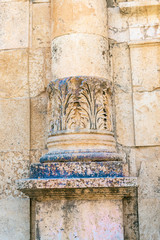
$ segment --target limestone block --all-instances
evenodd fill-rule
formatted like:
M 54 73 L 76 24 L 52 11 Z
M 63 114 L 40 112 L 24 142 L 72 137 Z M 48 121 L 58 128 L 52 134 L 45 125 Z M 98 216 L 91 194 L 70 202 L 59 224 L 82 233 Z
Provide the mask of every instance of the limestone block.
M 159 105 L 160 99 L 160 92 L 158 91 L 152 91 L 154 92 L 135 93 L 133 94 L 134 110 L 135 131 L 135 136 L 136 144 L 137 146 L 158 145 L 160 144 L 160 119 L 159 121 L 160 111 Z
M 0 239 L 7 240 L 13 239 L 18 240 L 28 240 L 30 239 L 30 235 L 29 224 L 30 223 L 29 219 L 30 213 L 29 206 L 30 204 L 29 199 L 12 198 L 10 199 L 4 199 L 0 200 L 0 207 L 1 211 L 0 212 L 0 224 L 1 228 L 0 235 Z
M 38 3 L 31 6 L 33 6 L 32 13 L 32 47 L 36 48 L 45 47 L 50 47 L 50 19 L 50 3 Z
M 129 31 L 128 20 L 126 16 L 125 15 L 121 15 L 118 7 L 113 7 L 115 8 L 108 8 L 108 36 L 109 38 L 114 40 L 118 42 L 127 42 L 129 39 Z
M 160 231 L 159 233 L 160 225 L 160 207 L 159 209 L 160 203 L 160 199 L 150 198 L 152 199 L 141 199 L 138 204 L 139 204 L 139 220 L 140 238 L 142 240 L 155 240 L 160 239 Z
M 134 160 L 134 167 L 133 164 L 133 160 L 130 163 L 132 168 L 135 168 L 135 171 L 138 178 L 139 187 L 138 189 L 139 213 L 140 239 L 145 240 L 150 240 L 154 239 L 156 240 L 160 238 L 159 232 L 160 224 L 160 211 L 159 204 L 160 206 L 159 191 L 159 181 L 160 163 L 159 159 L 160 151 L 160 147 L 142 147 L 140 148 L 135 148 L 131 150 L 131 159 L 135 159 Z
M 135 27 L 130 27 L 129 30 L 130 37 L 130 41 L 138 40 L 142 40 L 146 39 L 146 40 L 150 39 L 154 39 L 159 38 L 160 34 L 160 25 L 156 24 L 152 25 L 145 24 L 147 25 Z
M 33 163 L 39 163 L 41 157 L 45 155 L 45 153 L 46 155 L 48 151 L 49 150 L 45 149 L 40 150 L 42 149 L 38 150 L 40 149 L 36 149 L 34 150 L 30 150 L 30 162 Z
M 1 15 L 0 22 L 0 49 L 7 49 L 24 48 L 28 47 L 28 34 L 29 14 L 29 3 L 27 2 L 9 2 L 7 3 L 0 3 L 0 17 Z
M 123 43 L 119 44 L 113 44 L 112 49 L 113 74 L 114 80 L 115 94 L 114 98 L 115 98 L 116 130 L 117 139 L 118 143 L 123 144 L 127 146 L 131 146 L 134 145 L 134 137 L 133 122 L 132 101 L 131 73 L 130 58 L 128 45 L 126 43 Z
M 131 42 L 133 40 L 140 40 L 144 39 L 144 31 L 143 27 L 136 27 L 138 28 L 134 27 L 131 27 L 129 30 L 130 38 Z
M 126 92 L 117 87 L 116 89 L 115 87 L 115 101 L 116 127 L 116 136 L 118 143 L 122 144 L 126 146 L 133 146 L 134 144 L 134 135 L 133 116 L 132 97 L 132 93 L 130 92 Z
M 100 1 L 94 0 L 68 0 L 59 2 L 59 0 L 55 0 L 54 2 L 53 0 L 52 13 L 52 23 L 53 21 L 52 30 L 52 39 L 56 38 L 56 37 L 68 34 L 75 33 L 80 33 L 95 34 L 100 35 L 104 37 L 107 37 L 107 5 L 105 0 L 98 0 Z
M 17 190 L 17 187 L 15 181 L 18 179 L 25 178 L 29 176 L 29 151 L 23 151 L 19 152 L 1 152 L 0 155 L 0 182 L 1 186 L 0 193 L 0 199 L 2 199 L 8 197 L 13 197 L 22 196 L 22 194 L 21 192 Z
M 123 239 L 123 225 L 122 208 L 122 204 L 121 200 L 89 200 L 91 201 L 83 200 L 54 200 L 56 201 L 38 202 L 36 204 L 36 209 L 37 213 L 36 220 L 37 232 L 36 230 L 37 240 L 39 238 L 43 240 L 50 240 L 54 239 L 56 240 L 61 239 L 72 240 L 76 238 L 78 239 L 99 240 Z M 51 211 L 52 208 L 55 211 Z
M 149 161 L 147 157 L 145 161 L 141 159 L 138 163 L 139 163 L 139 176 L 138 180 L 139 186 L 139 191 L 140 197 L 139 195 L 139 200 L 141 200 L 145 198 L 159 198 L 159 177 L 160 167 L 159 158 L 158 160 L 156 154 L 152 153 L 152 161 Z
M 123 43 L 119 44 L 113 44 L 112 51 L 113 73 L 114 81 L 114 85 L 115 85 L 125 92 L 130 92 L 132 91 L 131 84 L 132 86 L 131 77 L 131 72 L 130 59 L 130 55 L 129 48 L 127 43 Z
M 134 159 L 135 162 L 136 174 L 138 178 L 139 184 L 139 199 L 141 199 L 148 198 L 146 199 L 155 198 L 159 198 L 159 179 L 160 163 L 159 161 L 160 147 L 143 147 L 139 148 L 132 148 L 130 158 Z
M 71 76 L 76 76 L 80 75 L 89 76 L 95 76 L 105 78 L 109 78 L 108 75 L 109 68 L 108 67 L 108 54 L 107 50 L 108 50 L 107 41 L 103 37 L 94 35 L 86 34 L 72 34 L 68 35 L 55 39 L 52 43 L 52 67 L 53 79 L 66 77 Z
M 159 44 L 151 45 L 145 44 L 143 45 L 136 45 L 130 49 L 131 55 L 132 72 L 133 86 L 133 90 L 136 91 L 142 92 L 143 91 L 152 91 L 160 87 L 160 46 Z
M 39 96 L 31 99 L 31 149 L 43 149 L 46 147 L 47 135 L 47 124 L 46 120 L 47 114 L 47 102 L 48 100 L 46 94 L 43 94 Z
M 15 151 L 28 150 L 29 148 L 29 134 L 30 130 L 29 121 L 29 99 L 1 99 L 0 102 L 0 141 L 1 151 Z
M 1 51 L 0 52 L 0 98 L 4 98 L 23 97 L 27 97 L 28 95 L 28 55 L 27 50 L 21 49 L 17 49 L 19 50 Z
M 51 53 L 50 48 L 40 48 L 38 49 L 30 49 L 29 62 L 29 77 L 30 95 L 32 97 L 34 97 L 45 91 L 45 89 L 50 81 L 51 79 Z
M 131 1 L 129 4 L 129 1 L 119 3 L 119 8 L 122 15 L 123 16 L 127 17 L 127 20 L 129 28 L 129 37 L 130 41 L 135 40 L 159 38 L 159 27 L 160 29 L 159 20 L 159 4 L 160 3 L 155 0 L 149 1 L 138 0 L 140 1 L 135 0 L 137 1 Z

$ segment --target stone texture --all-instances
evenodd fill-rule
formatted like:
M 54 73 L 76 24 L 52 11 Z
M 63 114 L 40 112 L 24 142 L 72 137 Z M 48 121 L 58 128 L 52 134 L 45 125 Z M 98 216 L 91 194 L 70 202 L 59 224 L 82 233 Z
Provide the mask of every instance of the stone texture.
M 150 198 L 152 199 L 143 199 L 140 201 L 139 202 L 139 219 L 140 235 L 140 239 L 143 240 L 155 240 L 160 239 L 160 231 L 159 233 L 160 225 L 160 207 L 159 209 L 160 203 L 160 199 L 154 198 Z
M 0 155 L 0 181 L 1 185 L 0 194 L 0 199 L 6 198 L 9 197 L 18 197 L 22 196 L 22 193 L 21 192 L 17 190 L 17 187 L 15 183 L 16 180 L 21 178 L 25 178 L 29 176 L 29 151 L 22 151 L 20 152 L 1 152 Z
M 52 43 L 52 67 L 53 79 L 66 77 L 71 76 L 76 76 L 80 75 L 89 76 L 95 76 L 109 79 L 109 73 L 107 54 L 108 56 L 107 49 L 108 51 L 107 41 L 102 37 L 97 35 L 83 34 L 72 34 L 68 35 L 55 39 Z
M 118 197 L 118 191 L 114 191 L 113 187 L 114 188 L 119 189 L 124 188 L 126 192 L 125 193 L 124 195 L 129 195 L 130 193 L 130 189 L 128 188 L 132 188 L 137 187 L 137 178 L 131 177 L 111 177 L 103 178 L 105 177 L 102 177 L 98 178 L 65 178 L 59 179 L 61 178 L 49 179 L 21 179 L 17 181 L 17 185 L 18 189 L 25 193 L 27 195 L 31 197 L 35 197 L 40 198 L 46 194 L 46 192 L 48 197 L 50 193 L 52 197 L 58 188 L 64 195 L 66 188 L 66 190 L 71 189 L 84 189 L 97 188 L 99 191 L 101 187 L 103 192 L 103 190 L 109 191 L 109 195 L 113 197 Z M 122 194 L 121 197 L 123 196 Z
M 115 113 L 116 131 L 116 135 L 118 143 L 128 146 L 133 146 L 134 144 L 134 131 L 133 120 L 132 99 L 132 93 L 131 72 L 129 50 L 128 46 L 125 42 L 121 44 L 113 44 L 112 49 L 113 67 L 114 87 L 115 95 L 114 93 L 115 105 Z
M 30 203 L 29 199 L 11 198 L 7 199 L 1 199 L 0 202 L 0 210 L 1 208 L 0 215 L 0 224 L 1 228 L 0 235 L 0 239 L 7 240 L 13 239 L 22 240 L 28 240 L 30 239 L 29 220 L 30 212 L 29 207 Z
M 79 1 L 75 0 L 71 1 L 69 0 L 63 1 L 59 4 L 59 0 L 54 0 L 52 6 L 52 20 L 53 24 L 52 29 L 52 39 L 53 39 L 60 36 L 67 35 L 73 33 L 80 33 L 95 34 L 100 35 L 104 37 L 107 37 L 107 5 L 105 0 L 99 0 L 97 3 L 97 0 L 83 0 Z
M 50 8 L 50 4 L 48 3 L 36 3 L 38 4 L 33 4 L 32 8 L 32 47 L 37 48 L 46 47 L 50 47 Z
M 147 25 L 136 27 L 130 27 L 129 31 L 130 35 L 130 39 L 131 41 L 138 40 L 142 40 L 146 39 L 146 40 L 150 39 L 154 39 L 159 38 L 160 34 L 160 25 L 159 27 L 156 23 L 155 25 L 151 26 L 153 25 Z
M 0 3 L 0 17 L 1 15 L 0 24 L 0 49 L 7 49 L 24 48 L 28 47 L 28 33 L 29 13 L 29 3 L 27 2 L 9 2 L 7 3 Z
M 50 48 L 40 48 L 38 49 L 30 49 L 29 62 L 29 78 L 30 92 L 30 96 L 33 97 L 34 97 L 45 91 L 46 88 L 51 79 L 51 53 Z
M 159 136 L 160 128 L 160 123 L 159 119 L 160 111 L 159 105 L 160 99 L 160 92 L 158 91 L 152 91 L 154 92 L 150 92 L 138 93 L 139 92 L 134 93 L 133 97 L 134 105 L 134 111 L 135 131 L 135 135 L 136 145 L 138 146 L 155 145 L 159 145 L 160 143 L 160 134 Z
M 124 176 L 122 164 L 122 162 L 116 161 L 101 162 L 99 161 L 97 162 L 54 162 L 45 164 L 39 163 L 41 164 L 32 164 L 30 168 L 30 178 L 34 179 L 39 178 L 47 179 L 54 178 L 69 178 L 67 179 L 74 178 L 85 178 L 106 177 L 120 177 Z
M 130 49 L 131 53 L 132 72 L 133 86 L 133 90 L 138 92 L 149 91 L 149 92 L 158 89 L 160 86 L 160 45 L 157 44 L 157 45 L 153 43 L 153 44 L 136 45 Z
M 139 233 L 139 226 L 138 209 L 138 200 L 137 189 L 135 189 L 135 195 L 132 197 L 128 197 L 123 199 L 123 213 L 124 231 L 124 239 L 140 240 Z
M 126 3 L 120 3 L 120 8 L 121 12 L 125 13 L 129 12 L 128 16 L 129 34 L 129 38 L 131 41 L 136 40 L 150 39 L 154 39 L 159 38 L 160 31 L 159 18 L 159 12 L 160 8 L 159 7 L 159 3 L 156 2 L 158 1 L 153 2 L 157 4 L 154 5 L 152 1 L 143 1 L 139 2 L 135 1 L 136 2 Z M 122 5 L 125 4 L 129 6 L 124 7 L 122 11 L 121 5 Z M 130 8 L 130 7 L 133 3 L 134 6 Z
M 88 186 L 88 179 L 72 181 L 43 182 L 38 179 L 39 187 L 62 187 L 59 191 L 55 189 L 44 191 L 45 202 L 37 202 L 37 210 L 38 218 L 36 219 L 37 239 L 53 239 L 52 230 L 54 225 L 59 237 L 66 239 L 71 239 L 77 236 L 86 239 L 90 238 L 85 235 L 95 232 L 95 239 L 106 239 L 105 234 L 108 229 L 106 222 L 111 221 L 108 217 L 108 211 L 115 221 L 115 216 L 120 217 L 122 227 L 122 210 L 124 219 L 124 238 L 137 240 L 137 214 L 139 215 L 140 240 L 160 240 L 159 183 L 160 166 L 159 161 L 160 149 L 154 145 L 160 145 L 159 110 L 159 56 L 160 18 L 158 1 L 108 0 L 108 21 L 105 7 L 106 1 L 74 0 L 75 5 L 73 15 L 71 8 L 64 9 L 69 0 L 63 1 L 54 0 L 55 4 L 59 4 L 59 8 L 54 9 L 53 18 L 58 17 L 58 22 L 54 25 L 53 44 L 53 79 L 75 75 L 85 75 L 102 77 L 110 80 L 110 68 L 113 63 L 113 73 L 115 88 L 115 92 L 116 134 L 119 150 L 125 152 L 124 169 L 129 168 L 130 176 L 137 176 L 139 185 L 138 195 L 139 213 L 137 211 L 137 200 L 125 181 L 119 180 L 120 183 L 126 184 L 124 188 L 113 188 L 119 183 L 117 179 L 101 179 L 91 180 Z M 38 163 L 41 156 L 48 152 L 46 148 L 47 125 L 46 120 L 46 96 L 44 92 L 47 85 L 51 78 L 50 67 L 50 4 L 48 0 L 34 0 L 30 4 L 30 27 L 29 23 L 29 2 L 24 0 L 2 0 L 0 4 L 0 70 L 1 74 L 0 87 L 0 144 L 1 148 L 0 159 L 0 223 L 1 227 L 0 239 L 7 240 L 29 240 L 29 199 L 22 199 L 23 195 L 16 189 L 15 180 L 28 177 L 29 157 L 31 162 Z M 123 206 L 105 199 L 110 195 L 117 197 L 132 196 L 123 199 Z M 64 186 L 71 187 L 83 186 L 87 189 L 70 189 L 69 194 L 64 191 Z M 109 49 L 107 39 L 107 20 L 111 45 Z M 53 194 L 56 200 L 52 202 L 46 194 Z M 128 6 L 123 10 L 118 7 L 120 2 Z M 29 104 L 28 93 L 28 81 L 30 88 L 31 104 Z M 110 186 L 106 192 L 101 196 L 104 186 Z M 85 196 L 90 193 L 90 201 L 86 201 Z M 66 230 L 70 230 L 72 235 L 66 236 Z M 89 190 L 87 186 L 96 187 L 100 194 L 94 188 Z M 84 215 L 85 210 L 90 217 L 89 219 Z M 145 147 L 133 147 L 136 138 L 136 145 Z M 135 135 L 134 137 L 133 122 L 135 122 Z M 129 182 L 134 188 L 137 183 Z M 30 37 L 30 49 L 28 50 L 28 41 Z M 42 192 L 38 188 L 37 197 Z M 27 62 L 28 55 L 29 51 L 29 67 Z M 111 59 L 106 58 L 109 52 Z M 130 224 L 130 222 L 134 223 L 131 230 Z M 29 120 L 30 108 L 31 106 L 31 117 Z M 32 187 L 33 181 L 28 184 Z M 58 199 L 63 195 L 63 200 Z M 73 196 L 78 198 L 73 201 Z M 59 38 L 65 34 L 71 34 Z M 132 91 L 134 92 L 132 103 Z M 51 234 L 47 236 L 47 230 Z M 135 111 L 133 116 L 132 107 Z M 48 220 L 50 224 L 47 229 Z M 153 4 L 158 6 L 148 6 Z M 50 211 L 53 206 L 54 211 Z M 110 232 L 115 232 L 113 228 Z M 73 236 L 73 232 L 78 234 Z M 117 215 L 118 206 L 120 207 Z
M 126 1 L 128 2 L 119 0 L 119 7 L 110 7 L 108 10 L 109 18 L 108 16 L 109 22 L 109 38 L 111 38 L 119 42 L 131 41 L 135 40 L 154 39 L 159 38 L 160 34 L 159 13 L 159 4 L 156 0 L 154 3 L 156 4 L 151 3 L 154 1 L 130 1 Z
M 140 232 L 140 239 L 144 240 L 147 239 L 151 240 L 153 239 L 157 240 L 160 236 L 159 230 L 160 226 L 160 217 L 159 204 L 160 204 L 159 193 L 160 191 L 159 182 L 160 162 L 159 161 L 160 147 L 142 147 L 138 148 L 131 149 L 131 158 L 134 159 L 134 163 L 130 163 L 135 165 L 132 168 L 136 174 L 138 178 L 138 182 L 139 186 L 138 191 L 139 216 Z
M 132 82 L 131 75 L 130 56 L 130 51 L 127 43 L 113 43 L 112 45 L 111 43 L 112 49 L 112 53 L 113 69 L 114 85 L 125 92 L 131 92 L 132 90 Z
M 126 16 L 125 15 L 121 15 L 119 11 L 119 7 L 115 7 L 113 8 L 108 8 L 108 37 L 111 39 L 116 41 L 117 42 L 127 42 L 129 39 L 129 31 L 128 20 Z
M 137 148 L 132 148 L 130 158 L 134 159 L 134 166 L 136 174 L 139 180 L 139 199 L 144 199 L 144 198 L 148 199 L 153 198 L 159 198 L 159 176 L 158 174 L 160 170 L 159 156 L 160 152 L 160 147 L 141 147 Z
M 30 162 L 33 163 L 39 163 L 40 158 L 46 154 L 47 154 L 48 150 L 46 149 L 41 149 L 43 150 L 39 149 L 33 149 L 35 150 L 30 150 Z
M 42 149 L 46 148 L 47 138 L 48 133 L 47 130 L 47 121 L 46 117 L 47 109 L 47 97 L 45 93 L 44 93 L 39 96 L 31 99 L 31 149 Z
M 0 51 L 0 98 L 5 98 L 22 97 L 26 97 L 29 95 L 28 90 L 29 92 L 28 79 L 28 54 L 27 50 L 22 49 L 18 49 L 16 50 L 4 51 Z
M 46 203 L 42 202 L 36 203 L 36 210 L 37 214 L 36 221 L 36 239 L 49 240 L 56 239 L 54 240 L 63 239 L 70 240 L 77 239 L 86 240 L 84 239 L 92 240 L 90 239 L 101 240 L 107 240 L 116 239 L 123 240 L 123 233 L 122 210 L 122 202 L 117 200 L 117 201 L 102 200 L 96 201 L 92 200 L 88 201 L 80 200 L 69 200 L 71 201 L 63 200 L 60 201 L 51 201 Z M 50 211 L 50 209 L 54 209 L 54 211 Z
M 1 138 L 0 139 L 1 151 L 13 151 L 29 150 L 29 136 L 30 132 L 29 127 L 29 99 L 9 99 L 11 100 L 5 99 L 0 99 L 0 134 Z
M 116 127 L 116 135 L 118 143 L 122 144 L 126 146 L 133 146 L 134 144 L 134 130 L 133 119 L 132 100 L 132 93 L 130 92 L 126 92 L 118 88 L 116 89 L 115 90 L 115 101 Z
M 159 2 L 156 0 L 149 1 L 145 0 L 135 0 L 137 1 L 130 0 L 126 2 L 127 1 L 118 0 L 120 9 L 122 14 L 129 14 L 127 13 L 131 14 L 135 13 L 139 14 L 146 13 L 146 15 L 149 11 L 149 13 L 151 12 L 153 13 L 156 9 L 157 11 L 160 6 Z

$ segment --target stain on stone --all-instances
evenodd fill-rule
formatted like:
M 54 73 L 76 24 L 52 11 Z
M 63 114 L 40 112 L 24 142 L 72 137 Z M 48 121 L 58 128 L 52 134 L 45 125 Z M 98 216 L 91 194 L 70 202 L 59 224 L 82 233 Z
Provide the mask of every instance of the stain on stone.
M 59 62 L 58 61 L 62 52 L 62 49 L 54 43 L 52 46 L 52 57 L 53 57 L 55 62 Z
M 39 226 L 39 222 L 37 220 L 36 229 L 36 240 L 41 240 Z

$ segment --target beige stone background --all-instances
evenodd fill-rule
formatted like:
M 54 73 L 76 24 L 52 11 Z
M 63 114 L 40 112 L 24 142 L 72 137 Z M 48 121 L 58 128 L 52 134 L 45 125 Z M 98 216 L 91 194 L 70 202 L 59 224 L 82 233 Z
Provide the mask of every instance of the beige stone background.
M 40 156 L 46 152 L 47 127 L 46 115 L 47 111 L 47 100 L 46 87 L 51 78 L 50 32 L 51 26 L 50 3 L 46 0 L 35 0 L 31 1 L 19 0 L 0 0 L 0 7 L 0 239 L 7 240 L 30 240 L 30 200 L 16 190 L 15 180 L 27 177 L 30 163 L 39 161 Z M 160 123 L 160 6 L 138 7 L 135 12 L 127 13 L 121 13 L 118 4 L 125 1 L 108 0 L 108 29 L 111 73 L 114 81 L 114 117 L 115 135 L 118 149 L 124 153 L 129 169 L 129 175 L 138 177 L 139 185 L 138 191 L 140 240 L 160 240 Z M 145 5 L 148 1 L 138 0 Z

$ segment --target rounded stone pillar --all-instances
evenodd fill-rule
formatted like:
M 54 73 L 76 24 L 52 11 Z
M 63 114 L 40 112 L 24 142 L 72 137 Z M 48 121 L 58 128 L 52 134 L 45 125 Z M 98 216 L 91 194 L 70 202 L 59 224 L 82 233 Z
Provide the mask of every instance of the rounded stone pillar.
M 112 92 L 112 83 L 109 76 L 108 52 L 107 21 L 107 0 L 61 0 L 52 0 L 52 44 L 51 48 L 52 54 L 52 74 L 53 78 L 48 87 L 49 99 L 48 120 L 49 130 L 48 145 L 49 153 L 41 158 L 41 162 L 52 161 L 56 160 L 62 161 L 67 160 L 71 161 L 84 160 L 116 160 L 117 157 L 115 145 L 115 141 L 112 130 L 112 108 L 111 104 Z
M 49 128 L 48 145 L 49 152 L 40 159 L 41 163 L 32 164 L 30 168 L 30 179 L 22 179 L 18 181 L 18 189 L 35 200 L 31 202 L 31 219 L 34 227 L 31 231 L 32 239 L 40 240 L 89 239 L 87 240 L 113 239 L 124 240 L 124 234 L 128 237 L 128 229 L 132 231 L 132 239 L 137 239 L 137 222 L 138 216 L 135 198 L 137 195 L 137 182 L 136 178 L 127 177 L 123 162 L 118 153 L 116 153 L 115 140 L 113 135 L 112 116 L 112 82 L 109 76 L 109 63 L 107 28 L 107 0 L 52 0 L 52 73 L 53 77 L 48 86 L 49 101 L 48 114 L 48 124 Z
M 61 0 L 63 1 L 56 0 L 52 0 L 52 68 L 53 80 L 60 78 L 68 77 L 73 76 L 95 76 L 108 79 L 108 57 L 107 16 L 107 0 Z

